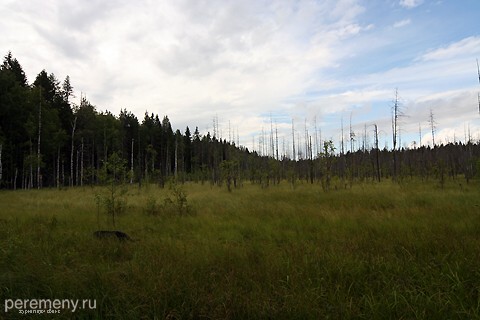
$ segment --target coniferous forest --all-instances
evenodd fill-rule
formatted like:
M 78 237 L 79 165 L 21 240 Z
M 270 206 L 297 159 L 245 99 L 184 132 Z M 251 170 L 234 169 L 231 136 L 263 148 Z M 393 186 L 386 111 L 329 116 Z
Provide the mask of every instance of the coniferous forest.
M 130 183 L 153 183 L 163 186 L 169 178 L 174 177 L 179 181 L 207 182 L 218 185 L 226 185 L 229 191 L 247 181 L 266 187 L 286 179 L 293 184 L 300 180 L 321 184 L 324 190 L 339 186 L 343 188 L 356 181 L 380 181 L 384 179 L 402 179 L 416 177 L 424 179 L 436 179 L 442 183 L 447 179 L 465 179 L 467 183 L 479 172 L 480 147 L 478 141 L 459 142 L 411 149 L 378 149 L 378 139 L 369 149 L 364 145 L 355 151 L 345 152 L 336 148 L 333 140 L 321 142 L 321 152 L 313 154 L 312 142 L 306 144 L 303 157 L 295 160 L 278 153 L 278 143 L 272 143 L 273 152 L 268 157 L 224 139 L 219 139 L 215 133 L 201 134 L 197 128 L 174 129 L 167 115 L 160 115 L 146 112 L 142 120 L 126 109 L 115 115 L 107 111 L 101 111 L 83 96 L 76 100 L 79 104 L 73 103 L 73 80 L 67 76 L 62 82 L 52 73 L 42 70 L 30 84 L 20 63 L 10 52 L 5 56 L 0 69 L 0 187 L 6 189 L 57 188 L 103 184 L 101 171 L 110 163 L 115 160 L 121 169 L 116 177 L 119 182 Z

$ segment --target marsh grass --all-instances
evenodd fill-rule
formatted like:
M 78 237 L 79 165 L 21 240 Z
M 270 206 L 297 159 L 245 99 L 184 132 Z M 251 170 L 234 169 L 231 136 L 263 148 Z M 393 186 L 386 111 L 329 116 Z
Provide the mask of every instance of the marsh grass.
M 98 309 L 62 313 L 56 318 L 141 319 L 251 318 L 298 319 L 343 319 L 480 318 L 480 189 L 474 184 L 462 188 L 451 182 L 441 187 L 409 180 L 397 185 L 386 181 L 379 184 L 367 183 L 324 193 L 320 185 L 298 184 L 293 190 L 287 182 L 266 189 L 247 184 L 232 192 L 207 185 L 187 184 L 182 187 L 195 215 L 182 215 L 161 211 L 148 215 L 149 206 L 171 196 L 171 191 L 151 185 L 143 189 L 130 188 L 125 196 L 127 208 L 117 219 L 116 228 L 126 232 L 137 242 L 101 241 L 93 238 L 92 231 L 111 227 L 105 213 L 98 220 L 95 196 L 99 189 L 82 188 L 63 190 L 4 191 L 0 193 L 0 300 L 21 298 L 96 299 Z M 8 318 L 22 318 L 11 310 Z

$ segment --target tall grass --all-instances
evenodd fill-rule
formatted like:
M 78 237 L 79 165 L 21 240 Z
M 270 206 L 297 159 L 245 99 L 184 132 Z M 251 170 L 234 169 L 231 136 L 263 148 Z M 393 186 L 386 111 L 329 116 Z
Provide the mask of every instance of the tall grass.
M 265 189 L 249 184 L 232 192 L 207 185 L 189 184 L 183 186 L 193 213 L 184 215 L 163 211 L 152 216 L 146 209 L 153 199 L 160 204 L 171 192 L 152 185 L 142 189 L 130 188 L 126 196 L 127 210 L 116 220 L 116 228 L 127 233 L 137 241 L 125 242 L 93 239 L 92 231 L 111 228 L 108 217 L 102 213 L 98 221 L 95 196 L 101 189 L 80 188 L 65 190 L 0 191 L 0 300 L 22 298 L 97 299 L 97 310 L 64 311 L 56 318 L 141 319 L 195 319 L 200 318 L 229 319 L 320 319 L 447 318 L 451 319 L 480 318 L 480 189 L 474 185 L 461 188 L 453 183 L 440 188 L 415 181 L 394 184 L 387 181 L 380 184 L 360 184 L 353 187 L 324 193 L 319 185 L 299 184 L 294 190 L 286 183 Z M 0 317 L 23 318 L 11 311 Z M 40 319 L 53 317 L 36 315 Z

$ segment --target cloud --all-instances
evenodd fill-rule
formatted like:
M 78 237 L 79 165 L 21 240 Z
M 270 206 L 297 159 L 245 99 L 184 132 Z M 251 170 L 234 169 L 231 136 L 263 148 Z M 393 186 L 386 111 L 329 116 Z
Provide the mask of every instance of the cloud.
M 300 0 L 271 1 L 265 0 L 225 1 L 221 0 L 203 1 L 181 0 L 177 1 L 123 0 L 81 2 L 50 0 L 43 1 L 25 0 L 8 2 L 0 8 L 2 35 L 0 45 L 12 51 L 22 64 L 30 80 L 43 68 L 63 79 L 68 73 L 79 98 L 81 90 L 101 110 L 107 109 L 117 115 L 122 107 L 134 112 L 142 121 L 145 111 L 169 116 L 175 129 L 198 126 L 201 131 L 211 130 L 213 116 L 218 115 L 221 127 L 227 127 L 228 121 L 239 130 L 242 143 L 251 144 L 251 135 L 259 133 L 270 112 L 285 136 L 290 136 L 290 118 L 301 123 L 306 119 L 311 124 L 315 116 L 324 127 L 326 136 L 336 137 L 342 115 L 354 111 L 354 121 L 374 121 L 388 131 L 390 106 L 394 88 L 398 87 L 401 95 L 408 99 L 405 104 L 417 114 L 431 104 L 462 103 L 462 112 L 466 112 L 467 100 L 439 97 L 438 101 L 426 103 L 421 100 L 443 91 L 470 90 L 466 75 L 472 72 L 472 55 L 479 55 L 480 39 L 476 35 L 439 48 L 437 43 L 429 51 L 423 42 L 421 48 L 407 32 L 410 28 L 398 29 L 411 23 L 411 19 L 398 20 L 392 27 L 382 28 L 383 20 L 371 15 L 359 0 L 320 1 Z M 422 1 L 402 0 L 399 5 L 409 9 L 420 5 Z M 439 123 L 444 124 L 447 116 L 439 113 Z
M 259 128 L 258 114 L 292 106 L 285 103 L 290 97 L 308 92 L 316 84 L 311 80 L 324 69 L 337 64 L 343 54 L 333 53 L 346 40 L 374 27 L 360 25 L 354 20 L 363 10 L 354 0 L 309 2 L 266 2 L 250 1 L 230 3 L 222 1 L 207 5 L 195 1 L 161 2 L 140 1 L 132 5 L 126 2 L 116 2 L 113 6 L 94 1 L 87 8 L 77 3 L 48 1 L 44 5 L 46 11 L 39 16 L 40 8 L 36 3 L 24 3 L 16 5 L 13 16 L 29 23 L 20 25 L 31 38 L 12 50 L 19 58 L 31 80 L 43 67 L 61 79 L 68 73 L 76 90 L 86 93 L 88 98 L 102 110 L 108 109 L 114 113 L 125 107 L 134 112 L 141 120 L 145 111 L 169 115 L 176 127 L 199 126 L 201 130 L 211 127 L 212 117 L 216 114 L 225 121 L 238 121 L 242 135 L 248 135 L 254 127 Z M 35 51 L 30 50 L 34 43 Z
M 414 8 L 422 4 L 423 2 L 423 0 L 400 0 L 399 4 L 403 7 L 409 9 Z
M 349 77 L 348 81 L 344 81 L 340 83 L 334 83 L 333 86 L 338 92 L 353 90 L 392 90 L 398 87 L 402 95 L 411 99 L 415 99 L 428 93 L 440 92 L 470 88 L 476 84 L 475 79 L 476 71 L 475 58 L 477 54 L 480 54 L 480 37 L 469 37 L 458 41 L 452 44 L 439 48 L 433 48 L 423 53 L 419 53 L 417 57 L 405 64 L 393 65 L 393 67 L 380 69 L 378 72 L 365 72 Z M 379 63 L 375 59 L 372 63 Z
M 456 59 L 467 56 L 472 56 L 480 54 L 480 36 L 472 36 L 451 44 L 445 47 L 435 49 L 429 51 L 418 58 L 418 60 L 425 61 L 430 61 L 443 60 L 455 58 Z
M 394 89 L 398 88 L 401 102 L 406 116 L 402 120 L 401 126 L 402 132 L 402 143 L 418 140 L 418 127 L 420 122 L 426 128 L 430 108 L 433 109 L 438 126 L 438 142 L 448 140 L 453 141 L 452 132 L 457 132 L 457 141 L 461 133 L 460 127 L 478 115 L 478 105 L 477 101 L 478 83 L 475 77 L 476 73 L 475 56 L 474 52 L 478 49 L 475 38 L 465 38 L 445 47 L 428 50 L 431 59 L 416 59 L 403 66 L 399 66 L 373 73 L 364 73 L 349 77 L 347 81 L 339 83 L 331 83 L 333 92 L 326 94 L 321 92 L 307 103 L 305 108 L 310 120 L 315 115 L 329 120 L 323 123 L 323 128 L 331 132 L 338 131 L 341 114 L 345 119 L 352 111 L 355 130 L 363 130 L 363 124 L 377 123 L 380 129 L 386 132 L 386 142 L 390 131 L 390 111 L 394 94 Z M 479 127 L 474 119 L 470 127 L 473 133 L 478 132 Z M 418 55 L 423 58 L 424 54 Z M 425 138 L 424 142 L 429 140 Z
M 372 23 L 365 27 L 355 22 L 356 17 L 365 10 L 354 0 L 313 2 L 309 1 L 284 1 L 280 2 L 254 1 L 205 3 L 194 1 L 162 2 L 138 1 L 133 5 L 126 1 L 115 1 L 107 4 L 102 1 L 96 1 L 86 4 L 50 0 L 41 5 L 45 9 L 40 17 L 37 2 L 12 4 L 16 16 L 29 23 L 29 31 L 37 45 L 34 60 L 49 72 L 55 72 L 60 79 L 68 72 L 76 89 L 87 93 L 93 103 L 113 111 L 129 105 L 140 118 L 146 108 L 155 113 L 169 113 L 170 118 L 185 122 L 196 122 L 189 110 L 201 110 L 207 119 L 217 111 L 230 118 L 239 109 L 248 112 L 275 109 L 290 97 L 309 91 L 314 84 L 311 79 L 323 69 L 337 64 L 342 55 L 334 52 L 343 41 L 373 27 Z M 18 55 L 32 56 L 25 46 Z M 34 76 L 38 71 L 38 67 L 25 70 Z
M 411 21 L 410 19 L 405 19 L 394 23 L 393 26 L 395 28 L 400 28 L 408 25 L 412 22 Z
M 427 94 L 407 103 L 408 112 L 416 117 L 416 122 L 428 123 L 431 108 L 433 112 L 435 119 L 439 127 L 447 128 L 470 121 L 478 112 L 475 101 L 476 99 L 476 93 L 474 89 L 467 90 L 463 89 Z

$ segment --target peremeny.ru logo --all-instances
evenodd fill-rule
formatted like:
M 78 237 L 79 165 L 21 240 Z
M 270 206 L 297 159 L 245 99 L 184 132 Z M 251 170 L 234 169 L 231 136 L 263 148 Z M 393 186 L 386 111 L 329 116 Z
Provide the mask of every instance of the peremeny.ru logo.
M 90 310 L 96 309 L 96 299 L 5 299 L 4 308 L 5 313 L 16 311 L 21 314 L 39 314 L 48 313 L 52 314 L 59 313 L 62 311 L 66 311 L 75 312 L 79 310 L 89 309 Z

